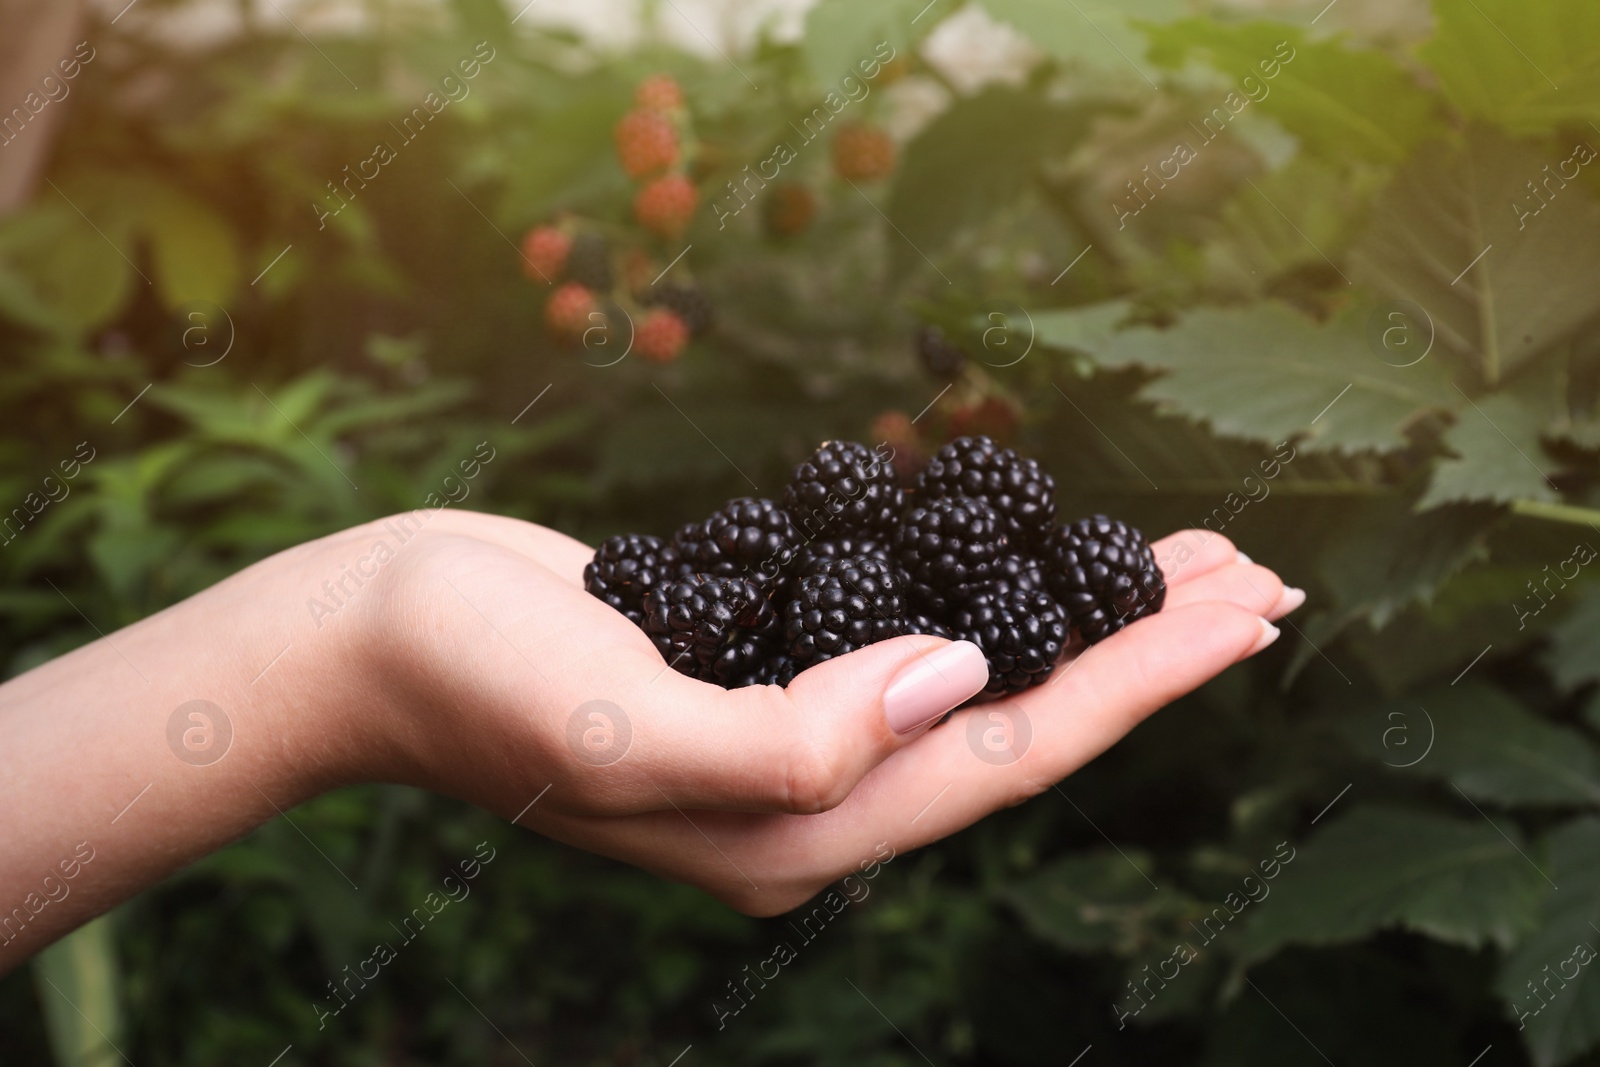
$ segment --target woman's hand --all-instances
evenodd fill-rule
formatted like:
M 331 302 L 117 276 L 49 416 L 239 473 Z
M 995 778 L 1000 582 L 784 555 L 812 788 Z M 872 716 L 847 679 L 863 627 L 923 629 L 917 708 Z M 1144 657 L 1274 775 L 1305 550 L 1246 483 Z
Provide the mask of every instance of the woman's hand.
M 409 782 L 462 798 L 563 841 L 702 887 L 743 912 L 772 914 L 788 910 L 873 857 L 882 842 L 899 852 L 933 841 L 1043 791 L 1115 743 L 1149 714 L 1265 646 L 1278 635 L 1268 621 L 1298 606 L 1304 595 L 1244 558 L 1224 537 L 1194 530 L 1155 545 L 1170 587 L 1165 609 L 1062 664 L 1044 687 L 963 711 L 935 729 L 927 725 L 980 690 L 987 676 L 979 651 L 967 643 L 908 635 L 805 670 L 786 690 L 769 686 L 727 691 L 668 669 L 642 632 L 582 589 L 581 573 L 592 549 L 550 530 L 490 515 L 443 513 L 397 555 L 368 605 L 375 679 L 372 777 Z
M 25 755 L 0 763 L 0 908 L 0 974 L 78 924 L 322 791 L 361 781 L 414 783 L 472 802 L 545 834 L 703 888 L 746 913 L 773 914 L 796 906 L 843 873 L 944 836 L 1045 789 L 1114 743 L 1147 715 L 1271 642 L 1277 631 L 1266 623 L 1304 598 L 1214 534 L 1182 533 L 1156 546 L 1170 585 L 1166 608 L 1059 667 L 1048 685 L 927 725 L 981 689 L 987 673 L 975 646 L 915 635 L 884 642 L 806 670 L 789 686 L 725 691 L 669 670 L 641 631 L 581 588 L 589 547 L 539 526 L 486 515 L 431 509 L 368 524 L 278 554 L 181 603 L 0 685 L 0 751 Z

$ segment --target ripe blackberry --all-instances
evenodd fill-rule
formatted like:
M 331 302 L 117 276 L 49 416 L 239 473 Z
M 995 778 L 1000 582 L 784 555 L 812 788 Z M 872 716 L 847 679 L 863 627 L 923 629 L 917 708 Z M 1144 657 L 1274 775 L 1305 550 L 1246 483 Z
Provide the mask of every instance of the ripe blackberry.
M 892 556 L 888 542 L 870 537 L 854 536 L 846 536 L 808 542 L 799 549 L 793 561 L 792 570 L 795 575 L 802 577 L 815 573 L 824 565 L 835 560 L 855 557 L 891 560 Z
M 938 617 L 990 579 L 994 565 L 1008 545 L 1001 515 L 986 501 L 958 496 L 945 496 L 914 505 L 896 530 L 893 544 L 897 560 L 910 574 L 912 600 Z
M 1048 533 L 1056 511 L 1054 480 L 1033 459 L 1022 457 L 1012 449 L 999 447 L 989 436 L 959 437 L 939 449 L 918 480 L 918 495 L 929 498 L 963 496 L 985 500 L 1003 516 L 1006 533 L 1017 548 L 1039 543 Z
M 584 231 L 573 238 L 565 265 L 569 278 L 597 292 L 608 292 L 614 285 L 609 243 L 603 235 Z
M 731 500 L 706 520 L 684 526 L 674 535 L 673 544 L 680 560 L 680 570 L 719 576 L 739 576 L 752 579 L 770 588 L 788 568 L 799 548 L 800 538 L 786 511 L 769 499 L 742 497 Z
M 948 340 L 943 330 L 939 326 L 927 325 L 918 329 L 914 336 L 914 346 L 923 366 L 932 377 L 943 379 L 959 375 L 966 366 L 967 355 L 959 346 Z
M 904 506 L 904 495 L 893 467 L 864 445 L 848 441 L 823 442 L 809 458 L 798 465 L 783 493 L 784 506 L 810 533 L 813 522 L 829 535 L 883 533 L 893 528 Z
M 659 537 L 639 534 L 622 534 L 607 539 L 599 545 L 591 562 L 585 566 L 583 577 L 586 590 L 626 616 L 637 625 L 642 624 L 642 603 L 646 595 L 662 581 L 670 578 L 676 571 L 677 560 L 675 551 Z
M 1089 643 L 1097 643 L 1138 619 L 1161 610 L 1167 587 L 1147 540 L 1139 530 L 1123 522 L 1097 515 L 1054 529 L 1042 552 L 1046 567 L 1046 581 L 1050 592 L 1070 614 L 1073 624 Z
M 1045 592 L 1013 590 L 976 595 L 952 615 L 951 628 L 956 638 L 977 644 L 984 652 L 991 673 L 984 691 L 995 695 L 1019 692 L 1045 681 L 1050 675 L 1070 634 L 1067 612 Z
M 826 563 L 816 572 L 797 581 L 795 596 L 783 607 L 783 640 L 786 651 L 801 668 L 907 632 L 902 587 L 894 565 L 885 559 L 849 558 Z
M 1014 591 L 1033 592 L 1047 592 L 1044 564 L 1033 557 L 1016 552 L 1006 552 L 995 564 L 990 581 L 984 590 L 999 593 Z
M 664 281 L 646 290 L 644 297 L 646 303 L 659 305 L 677 314 L 683 321 L 692 336 L 700 336 L 712 325 L 714 309 L 708 296 L 700 286 L 687 282 Z
M 773 639 L 777 633 L 777 620 L 760 584 L 743 578 L 691 574 L 658 584 L 643 600 L 643 628 L 667 663 L 679 672 L 706 681 L 732 680 L 752 671 L 773 654 Z
M 947 639 L 953 639 L 954 635 L 949 626 L 935 618 L 926 614 L 918 612 L 911 612 L 906 617 L 905 634 L 915 634 L 932 635 Z

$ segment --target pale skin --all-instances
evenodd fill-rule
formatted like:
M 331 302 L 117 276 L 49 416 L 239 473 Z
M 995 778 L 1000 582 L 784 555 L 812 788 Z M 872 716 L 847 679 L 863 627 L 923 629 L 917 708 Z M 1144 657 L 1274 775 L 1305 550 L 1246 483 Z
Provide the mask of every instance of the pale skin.
M 893 678 L 947 644 L 935 637 L 907 635 L 803 671 L 790 686 L 722 690 L 667 669 L 643 633 L 581 588 L 590 548 L 553 530 L 509 519 L 449 509 L 430 513 L 403 544 L 383 522 L 354 528 L 273 556 L 183 602 L 0 685 L 0 919 L 21 907 L 30 919 L 0 942 L 0 974 L 92 917 L 319 793 L 363 781 L 411 784 L 465 800 L 544 835 L 698 887 L 745 914 L 775 915 L 796 907 L 888 846 L 904 854 L 1044 791 L 1114 744 L 1147 716 L 1272 642 L 1275 620 L 1305 598 L 1211 532 L 1185 531 L 1155 544 L 1170 587 L 1165 609 L 1061 664 L 1048 684 L 1016 697 L 959 711 L 944 725 L 896 734 L 885 719 L 884 692 Z M 179 706 L 201 698 L 225 710 L 234 733 L 225 757 L 204 766 L 178 757 L 168 742 L 168 721 Z M 574 709 L 598 699 L 622 708 L 632 737 L 622 758 L 604 764 L 568 741 Z M 968 741 L 968 716 L 1026 716 L 1033 739 L 1019 760 L 998 764 L 978 758 Z M 352 568 L 369 573 L 331 616 L 307 607 Z M 66 880 L 62 864 L 86 841 L 94 856 Z M 370 554 L 379 539 L 395 551 L 380 567 Z

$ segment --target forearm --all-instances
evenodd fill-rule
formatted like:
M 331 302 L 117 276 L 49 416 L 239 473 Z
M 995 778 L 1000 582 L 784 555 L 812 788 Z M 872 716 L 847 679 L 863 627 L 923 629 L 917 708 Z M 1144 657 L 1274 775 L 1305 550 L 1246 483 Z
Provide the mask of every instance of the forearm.
M 0 686 L 0 812 L 0 974 L 87 919 L 321 791 L 361 777 L 357 761 L 366 743 L 359 733 L 364 653 L 358 612 L 313 621 L 306 603 L 327 580 L 340 578 L 339 551 L 356 530 L 275 556 L 165 611 L 93 642 Z

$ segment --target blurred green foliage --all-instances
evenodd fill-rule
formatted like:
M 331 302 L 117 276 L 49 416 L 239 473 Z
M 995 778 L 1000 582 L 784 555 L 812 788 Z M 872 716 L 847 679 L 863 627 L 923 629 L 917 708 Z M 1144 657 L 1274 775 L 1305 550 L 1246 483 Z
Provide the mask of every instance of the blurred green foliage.
M 180 50 L 106 24 L 36 201 L 0 225 L 0 402 L 6 421 L 0 504 L 26 509 L 1 551 L 0 625 L 12 674 L 173 602 L 266 554 L 358 521 L 417 505 L 480 439 L 499 451 L 465 504 L 594 538 L 625 529 L 665 531 L 750 488 L 775 496 L 790 465 L 825 436 L 867 437 L 928 405 L 907 454 L 970 426 L 1009 435 L 1058 474 L 1064 513 L 1116 512 L 1153 531 L 1208 524 L 1312 594 L 1278 648 L 1168 709 L 1055 791 L 887 867 L 872 892 L 721 1030 L 711 1002 L 786 933 L 785 920 L 746 920 L 690 890 L 543 841 L 479 812 L 404 789 L 370 786 L 320 798 L 132 901 L 37 969 L 97 990 L 123 1053 L 142 1064 L 281 1063 L 640 1063 L 762 1064 L 1065 1063 L 1092 1044 L 1093 1063 L 1467 1063 L 1600 1064 L 1600 971 L 1546 981 L 1580 942 L 1600 943 L 1599 572 L 1583 564 L 1600 538 L 1599 186 L 1579 147 L 1600 144 L 1600 39 L 1588 1 L 1438 0 L 1424 39 L 1181 5 L 990 1 L 1041 53 L 1024 78 L 961 93 L 914 51 L 951 11 L 894 0 L 820 0 L 797 44 L 764 39 L 735 66 L 654 46 L 620 56 L 524 26 L 491 3 L 457 0 L 426 24 L 392 11 L 357 38 L 250 32 L 213 50 Z M 906 60 L 850 116 L 885 123 L 931 95 L 946 104 L 908 138 L 891 180 L 857 189 L 831 176 L 826 145 L 803 146 L 783 177 L 814 189 L 822 210 L 804 235 L 768 238 L 753 210 L 726 221 L 703 208 L 675 270 L 711 292 L 718 325 L 671 366 L 592 360 L 543 334 L 544 288 L 525 279 L 515 248 L 526 228 L 566 213 L 665 268 L 682 247 L 638 232 L 610 134 L 642 75 L 670 70 L 686 88 L 703 199 L 761 160 L 882 40 Z M 441 917 L 346 1011 L 320 1028 L 312 1002 L 482 840 L 498 850 L 467 901 Z M 481 41 L 496 50 L 470 87 L 323 227 L 328 188 Z M 77 1025 L 22 971 L 0 984 L 6 1062 L 43 1062 Z M 974 358 L 954 383 L 919 372 L 906 339 L 917 321 L 939 322 Z M 40 488 L 83 444 L 94 457 L 43 507 Z M 1170 982 L 1152 978 L 1184 943 L 1200 950 Z M 1284 849 L 1295 857 L 1265 883 L 1263 863 Z M 306 839 L 363 887 L 354 892 Z

